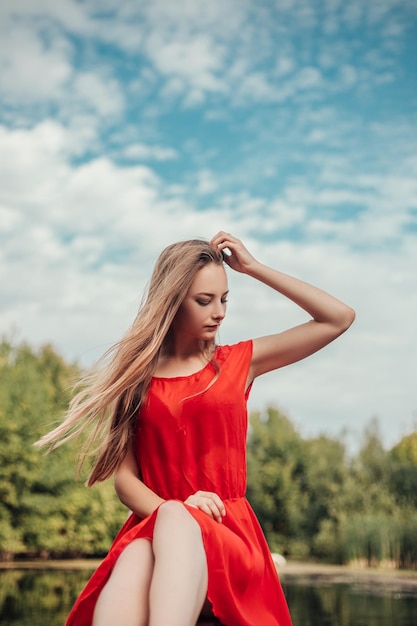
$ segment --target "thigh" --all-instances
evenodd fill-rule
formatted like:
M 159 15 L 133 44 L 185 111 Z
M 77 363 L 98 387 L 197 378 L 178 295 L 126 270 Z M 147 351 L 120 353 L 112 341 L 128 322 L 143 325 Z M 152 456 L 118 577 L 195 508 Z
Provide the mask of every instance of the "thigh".
M 125 547 L 119 556 L 114 566 L 112 574 L 122 575 L 123 574 L 128 576 L 134 574 L 138 577 L 142 572 L 144 576 L 148 577 L 153 568 L 154 562 L 154 557 L 151 543 L 149 539 L 141 538 L 139 539 L 135 539 Z

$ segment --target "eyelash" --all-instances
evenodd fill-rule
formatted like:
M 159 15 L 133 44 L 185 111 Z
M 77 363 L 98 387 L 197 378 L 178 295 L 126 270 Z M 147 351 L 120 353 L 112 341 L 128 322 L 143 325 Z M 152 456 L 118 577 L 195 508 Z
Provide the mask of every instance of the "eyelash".
M 207 306 L 209 305 L 211 301 L 207 301 L 197 300 L 197 303 L 201 306 Z M 227 299 L 223 299 L 221 302 L 224 304 L 225 304 L 229 301 Z

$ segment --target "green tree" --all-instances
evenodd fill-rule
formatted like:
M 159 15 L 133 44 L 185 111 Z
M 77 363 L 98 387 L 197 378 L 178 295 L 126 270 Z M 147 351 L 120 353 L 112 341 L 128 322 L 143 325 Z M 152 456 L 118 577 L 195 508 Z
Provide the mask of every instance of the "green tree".
M 308 494 L 308 514 L 304 521 L 306 536 L 311 539 L 318 531 L 323 520 L 329 519 L 333 520 L 337 518 L 337 504 L 342 498 L 346 485 L 348 473 L 346 461 L 346 453 L 344 443 L 323 435 L 316 438 L 311 439 L 306 442 L 306 490 Z
M 73 382 L 79 374 L 78 368 L 66 362 L 48 345 L 35 351 L 25 344 L 14 346 L 5 340 L 0 343 L 0 552 L 5 559 L 17 554 L 69 556 L 102 554 L 106 551 L 117 528 L 126 516 L 126 510 L 118 502 L 109 483 L 90 490 L 85 489 L 82 480 L 76 478 L 76 445 L 65 445 L 47 456 L 33 447 L 33 443 L 59 420 L 69 402 Z
M 302 544 L 294 545 L 300 536 L 300 530 L 306 513 L 307 497 L 305 490 L 305 464 L 304 443 L 288 418 L 273 407 L 269 407 L 265 413 L 253 412 L 250 417 L 250 427 L 248 441 L 248 497 L 262 525 L 272 549 L 284 552 L 298 552 Z
M 390 488 L 396 499 L 397 503 L 401 504 L 405 506 L 417 507 L 417 432 L 414 432 L 402 438 L 400 442 L 392 448 L 389 454 L 389 477 L 388 477 Z

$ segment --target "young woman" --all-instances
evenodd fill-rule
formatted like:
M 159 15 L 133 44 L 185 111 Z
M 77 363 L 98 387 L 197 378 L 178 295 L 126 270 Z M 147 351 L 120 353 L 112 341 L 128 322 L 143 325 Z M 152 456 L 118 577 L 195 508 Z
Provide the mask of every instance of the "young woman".
M 247 427 L 247 400 L 254 378 L 304 358 L 323 347 L 345 331 L 354 320 L 354 310 L 317 288 L 261 264 L 249 253 L 239 239 L 220 231 L 210 242 L 191 240 L 171 245 L 163 251 L 155 267 L 146 298 L 131 329 L 114 348 L 107 366 L 92 373 L 72 402 L 65 422 L 38 442 L 54 447 L 90 426 L 90 445 L 105 432 L 88 486 L 114 475 L 116 494 L 132 513 L 118 534 L 108 554 L 79 597 L 68 618 L 67 626 L 194 626 L 204 605 L 227 626 L 290 626 L 291 622 L 285 599 L 263 533 L 245 497 L 246 483 L 245 450 Z M 303 308 L 313 319 L 285 332 L 225 346 L 216 345 L 215 336 L 225 315 L 228 289 L 225 265 L 259 280 Z

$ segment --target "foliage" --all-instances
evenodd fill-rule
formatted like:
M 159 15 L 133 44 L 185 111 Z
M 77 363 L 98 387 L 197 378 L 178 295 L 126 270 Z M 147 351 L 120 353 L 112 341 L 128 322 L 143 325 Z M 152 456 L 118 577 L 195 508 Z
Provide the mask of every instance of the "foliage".
M 100 555 L 105 553 L 118 527 L 126 516 L 126 511 L 118 502 L 109 483 L 89 491 L 75 475 L 76 455 L 74 446 L 68 445 L 61 447 L 48 456 L 33 447 L 33 443 L 56 423 L 69 401 L 72 383 L 79 373 L 76 367 L 68 364 L 48 345 L 36 352 L 24 344 L 15 347 L 5 340 L 0 343 L 0 553 L 3 558 L 11 558 L 16 555 L 55 556 Z
M 383 448 L 376 419 L 372 420 L 365 430 L 361 449 L 355 458 L 348 459 L 343 441 L 323 436 L 304 440 L 285 415 L 270 406 L 264 413 L 255 412 L 251 414 L 248 441 L 248 497 L 262 525 L 272 550 L 294 557 L 314 557 L 338 563 L 357 561 L 370 565 L 382 563 L 398 567 L 417 568 L 417 432 L 405 437 L 389 452 Z
M 272 549 L 287 552 L 291 552 L 291 546 L 297 541 L 306 513 L 307 500 L 305 486 L 306 471 L 304 449 L 305 445 L 288 419 L 274 408 L 269 407 L 265 415 L 256 412 L 251 415 L 251 428 L 248 444 L 247 462 L 250 479 L 248 486 L 248 497 L 257 513 Z
M 417 431 L 409 435 L 404 437 L 391 451 L 389 455 L 390 473 L 388 479 L 391 491 L 396 494 L 396 500 L 399 505 L 406 506 L 417 507 Z

